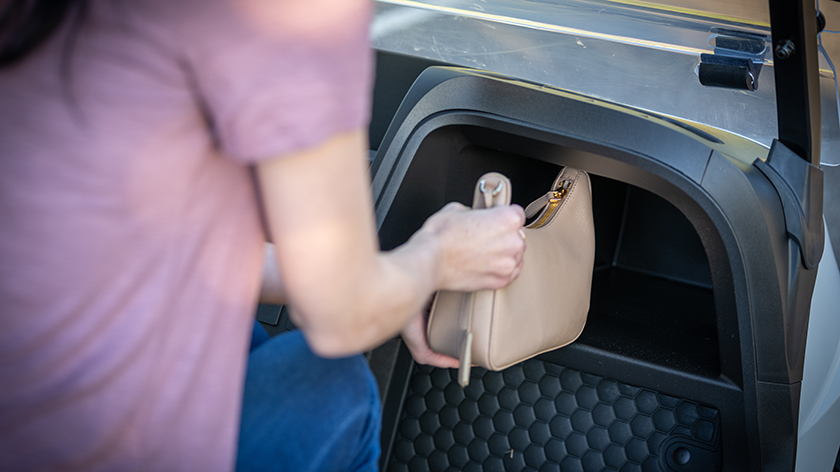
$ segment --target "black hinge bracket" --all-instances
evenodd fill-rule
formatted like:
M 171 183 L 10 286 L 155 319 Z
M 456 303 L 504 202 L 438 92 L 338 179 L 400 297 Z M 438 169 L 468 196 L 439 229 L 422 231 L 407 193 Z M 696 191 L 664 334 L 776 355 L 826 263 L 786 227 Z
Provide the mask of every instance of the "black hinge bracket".
M 758 87 L 758 80 L 765 58 L 769 38 L 765 36 L 713 27 L 712 32 L 718 34 L 714 38 L 714 54 L 701 54 L 701 62 L 698 68 L 698 77 L 702 85 L 755 91 Z

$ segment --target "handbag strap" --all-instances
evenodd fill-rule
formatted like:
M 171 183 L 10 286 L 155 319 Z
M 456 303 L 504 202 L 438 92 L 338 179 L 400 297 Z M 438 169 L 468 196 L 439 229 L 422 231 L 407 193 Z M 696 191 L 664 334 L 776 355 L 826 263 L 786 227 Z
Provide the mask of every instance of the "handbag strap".
M 467 312 L 466 330 L 462 342 L 459 359 L 458 381 L 459 385 L 463 388 L 469 384 L 469 380 L 472 363 L 471 358 L 473 337 L 472 328 L 472 323 L 474 304 L 475 292 L 463 294 L 462 304 L 467 304 L 466 308 L 462 306 L 462 312 Z
M 465 303 L 466 307 L 462 305 L 461 312 L 466 314 L 466 329 L 461 346 L 459 359 L 458 382 L 463 387 L 468 386 L 472 364 L 471 360 L 473 336 L 472 326 L 475 292 L 463 294 L 462 304 Z M 480 180 L 477 187 L 478 192 L 474 207 L 489 208 L 496 206 L 509 204 L 510 188 L 507 193 L 504 192 L 507 178 L 498 174 L 502 178 L 497 178 L 495 185 L 490 179 L 496 177 L 491 173 Z

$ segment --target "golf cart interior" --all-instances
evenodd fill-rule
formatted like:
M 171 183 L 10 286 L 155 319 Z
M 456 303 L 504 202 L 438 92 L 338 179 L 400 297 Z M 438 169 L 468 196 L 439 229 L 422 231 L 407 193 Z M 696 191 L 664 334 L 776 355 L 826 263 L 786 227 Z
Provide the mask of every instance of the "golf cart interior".
M 743 120 L 728 128 L 690 115 L 595 96 L 504 70 L 465 66 L 451 57 L 412 55 L 387 36 L 377 40 L 377 70 L 370 138 L 373 155 L 371 169 L 377 223 L 383 251 L 401 245 L 428 217 L 451 200 L 470 205 L 475 181 L 487 171 L 502 172 L 512 180 L 514 203 L 524 205 L 541 195 L 564 165 L 584 170 L 591 174 L 596 250 L 590 309 L 585 330 L 576 342 L 497 373 L 474 367 L 468 387 L 459 387 L 455 371 L 417 365 L 398 338 L 367 354 L 383 397 L 382 471 L 691 471 L 803 470 L 797 457 L 801 386 L 812 294 L 823 249 L 819 68 L 815 58 L 817 24 L 780 18 L 816 18 L 814 6 L 798 1 L 771 0 L 771 26 L 727 24 L 726 39 L 709 49 L 742 50 L 735 60 L 692 56 L 693 87 L 752 104 L 761 67 L 762 94 L 769 94 L 779 119 L 770 144 L 761 144 L 764 128 L 745 131 Z M 452 2 L 381 1 L 377 7 L 393 24 L 400 8 L 408 9 L 413 31 L 422 31 L 449 15 L 508 28 L 510 12 Z M 523 22 L 538 8 L 617 9 L 633 21 L 662 13 L 652 3 L 628 11 L 625 2 L 603 1 L 558 3 L 538 1 L 516 13 Z M 700 12 L 670 9 L 669 25 L 721 36 Z M 279 307 L 261 305 L 258 317 L 272 333 L 291 328 Z M 790 40 L 800 52 L 784 61 L 774 47 Z M 824 454 L 833 466 L 840 436 Z M 778 95 L 779 83 L 796 92 Z M 501 6 L 513 9 L 514 1 L 499 1 Z M 571 33 L 551 31 L 562 40 Z

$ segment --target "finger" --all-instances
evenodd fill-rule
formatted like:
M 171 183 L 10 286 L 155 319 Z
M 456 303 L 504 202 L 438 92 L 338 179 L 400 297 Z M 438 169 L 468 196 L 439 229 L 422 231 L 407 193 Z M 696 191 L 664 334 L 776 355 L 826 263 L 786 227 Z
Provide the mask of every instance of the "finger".
M 524 211 L 519 205 L 511 205 L 509 206 L 503 206 L 480 210 L 474 210 L 474 215 L 483 215 L 488 220 L 483 223 L 504 232 L 520 228 L 524 225 L 525 219 Z
M 454 368 L 459 366 L 459 361 L 452 357 L 434 352 L 429 347 L 420 345 L 414 345 L 406 343 L 412 356 L 417 363 L 436 367 L 447 368 Z
M 524 254 L 526 249 L 527 251 L 527 247 L 524 243 L 523 246 L 522 250 L 516 253 L 514 257 L 517 266 L 521 267 L 524 261 Z
M 517 226 L 521 227 L 525 225 L 526 219 L 525 212 L 523 207 L 517 204 L 512 204 L 508 206 L 517 216 Z
M 524 211 L 520 205 L 508 205 L 510 206 L 499 207 L 499 211 L 503 220 L 503 226 L 507 229 L 517 229 L 522 227 L 525 222 L 525 216 Z
M 499 254 L 503 257 L 508 259 L 503 259 L 511 264 L 506 267 L 505 274 L 509 274 L 512 269 L 521 262 L 524 257 L 525 250 L 527 249 L 527 243 L 521 229 L 507 236 L 505 246 L 501 249 Z
M 491 283 L 494 285 L 494 289 L 504 288 L 514 281 L 520 274 L 524 265 L 524 258 L 522 255 L 518 255 L 507 259 L 508 263 L 505 267 L 505 270 L 496 273 Z
M 429 356 L 425 360 L 424 364 L 436 367 L 443 368 L 458 368 L 460 364 L 459 360 L 452 357 L 430 351 L 429 352 Z
M 527 239 L 525 234 L 522 228 L 517 230 L 516 237 L 515 253 L 518 258 L 523 257 L 525 252 L 527 248 Z
M 511 283 L 518 278 L 519 274 L 520 275 L 524 265 L 524 260 L 520 260 L 520 262 L 519 263 L 511 274 L 509 281 L 509 283 Z

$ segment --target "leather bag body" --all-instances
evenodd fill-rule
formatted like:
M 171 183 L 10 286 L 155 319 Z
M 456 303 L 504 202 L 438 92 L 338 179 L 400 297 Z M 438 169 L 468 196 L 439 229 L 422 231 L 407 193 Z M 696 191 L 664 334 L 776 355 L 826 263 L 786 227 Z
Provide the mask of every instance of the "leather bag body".
M 523 268 L 518 278 L 506 288 L 472 293 L 441 291 L 436 295 L 428 322 L 427 333 L 430 346 L 434 351 L 461 359 L 459 381 L 463 386 L 468 383 L 470 365 L 476 365 L 498 371 L 537 355 L 566 345 L 577 339 L 584 327 L 589 307 L 595 248 L 590 179 L 585 172 L 566 167 L 560 173 L 548 193 L 525 208 L 528 218 L 539 212 L 535 220 L 523 229 L 526 239 Z M 510 204 L 511 186 L 509 179 L 499 173 L 488 173 L 480 178 L 474 194 L 473 209 Z

